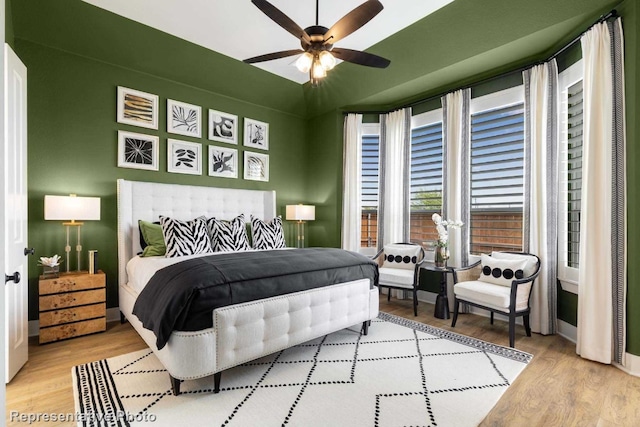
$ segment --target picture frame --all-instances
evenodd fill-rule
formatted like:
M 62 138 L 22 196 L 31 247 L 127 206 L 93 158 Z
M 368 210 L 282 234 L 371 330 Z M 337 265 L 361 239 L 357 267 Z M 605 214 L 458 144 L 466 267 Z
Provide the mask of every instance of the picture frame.
M 159 99 L 157 95 L 152 94 L 129 88 L 118 86 L 117 95 L 117 122 L 130 125 L 153 129 L 158 129 L 158 105 Z
M 183 102 L 170 99 L 167 99 L 167 132 L 196 138 L 200 138 L 202 134 L 201 130 L 202 116 L 202 108 L 199 106 Z
M 244 151 L 244 179 L 248 180 L 269 182 L 269 155 L 265 154 L 248 151 Z
M 155 171 L 159 171 L 159 138 L 156 136 L 125 131 L 118 131 L 118 167 L 148 170 Z
M 238 116 L 220 111 L 211 109 L 209 109 L 208 118 L 208 139 L 210 140 L 232 144 L 238 144 L 238 139 L 237 135 L 238 131 Z
M 248 118 L 245 118 L 244 123 L 244 146 L 264 150 L 269 150 L 269 124 L 267 123 Z
M 210 145 L 208 147 L 208 175 L 213 177 L 234 178 L 238 178 L 238 150 L 236 149 Z
M 202 145 L 199 143 L 192 142 L 173 139 L 167 139 L 167 171 L 171 173 L 176 173 L 196 175 L 202 175 Z

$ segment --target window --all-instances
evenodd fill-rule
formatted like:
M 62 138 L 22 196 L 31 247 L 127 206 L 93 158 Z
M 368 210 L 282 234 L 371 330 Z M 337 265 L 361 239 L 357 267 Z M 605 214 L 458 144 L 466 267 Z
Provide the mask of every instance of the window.
M 361 214 L 361 247 L 373 248 L 377 247 L 377 224 L 379 200 L 379 124 L 364 124 L 362 127 L 362 164 L 361 171 L 362 175 Z
M 410 241 L 420 244 L 437 240 L 437 233 L 431 218 L 434 212 L 440 213 L 442 209 L 443 163 L 442 109 L 433 111 L 416 116 L 412 120 L 411 150 L 410 191 Z
M 470 196 L 470 254 L 488 253 L 492 251 L 521 251 L 523 238 L 524 172 L 524 113 L 523 88 L 520 86 L 472 100 L 471 111 Z
M 560 147 L 559 154 L 560 162 L 559 179 L 558 258 L 558 276 L 565 289 L 577 293 L 579 259 L 581 194 L 582 182 L 583 105 L 582 86 L 582 60 L 560 73 L 559 78 L 561 92 L 560 117 Z

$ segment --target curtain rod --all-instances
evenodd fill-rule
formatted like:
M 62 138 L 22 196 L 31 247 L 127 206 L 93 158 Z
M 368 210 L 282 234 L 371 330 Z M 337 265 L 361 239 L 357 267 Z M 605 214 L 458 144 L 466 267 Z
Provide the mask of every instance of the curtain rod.
M 395 110 L 412 107 L 440 98 L 447 93 L 453 92 L 462 89 L 480 85 L 496 79 L 502 78 L 515 73 L 520 73 L 534 66 L 548 62 L 556 58 L 580 40 L 582 36 L 594 26 L 603 22 L 613 17 L 618 17 L 617 10 L 615 9 L 601 16 L 592 24 L 567 44 L 544 61 L 540 61 L 505 72 L 499 74 L 494 76 L 479 80 L 465 86 L 450 90 L 445 93 L 425 98 L 400 106 L 393 110 L 351 111 L 347 111 L 343 112 L 343 116 L 350 113 L 363 114 L 385 114 Z

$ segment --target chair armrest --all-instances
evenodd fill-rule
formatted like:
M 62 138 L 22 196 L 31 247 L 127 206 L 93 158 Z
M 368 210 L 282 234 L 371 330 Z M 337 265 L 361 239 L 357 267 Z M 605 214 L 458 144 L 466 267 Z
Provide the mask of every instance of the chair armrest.
M 477 280 L 480 276 L 481 270 L 481 263 L 482 262 L 478 261 L 470 266 L 459 268 L 453 269 L 454 283 Z
M 379 250 L 375 255 L 371 257 L 371 260 L 375 260 L 376 259 L 383 253 L 384 249 L 385 248 L 383 248 Z

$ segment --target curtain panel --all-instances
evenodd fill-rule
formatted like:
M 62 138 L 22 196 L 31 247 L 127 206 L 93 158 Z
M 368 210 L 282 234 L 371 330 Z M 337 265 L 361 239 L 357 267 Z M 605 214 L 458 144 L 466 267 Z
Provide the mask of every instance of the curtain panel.
M 584 64 L 583 125 L 583 167 L 580 233 L 579 284 L 577 340 L 577 353 L 585 358 L 603 363 L 615 362 L 624 365 L 626 288 L 626 187 L 624 167 L 625 156 L 624 109 L 623 40 L 621 22 L 619 17 L 615 22 L 597 24 L 581 37 Z
M 378 244 L 380 249 L 387 243 L 409 242 L 410 202 L 410 157 L 411 143 L 410 139 L 411 131 L 411 108 L 407 108 L 380 115 L 380 183 L 379 198 L 380 202 L 378 228 Z
M 540 273 L 532 290 L 530 302 L 531 308 L 530 323 L 532 331 L 543 334 L 554 334 L 557 330 L 557 271 L 558 253 L 557 249 L 558 227 L 558 122 L 558 73 L 555 59 L 550 62 L 533 67 L 523 72 L 525 95 L 525 179 L 523 235 L 523 250 L 540 256 L 541 264 Z
M 342 227 L 342 248 L 348 250 L 357 252 L 360 248 L 361 242 L 361 193 L 362 189 L 361 174 L 362 155 L 361 136 L 362 115 L 350 113 L 345 117 L 344 126 L 343 169 L 343 204 Z

